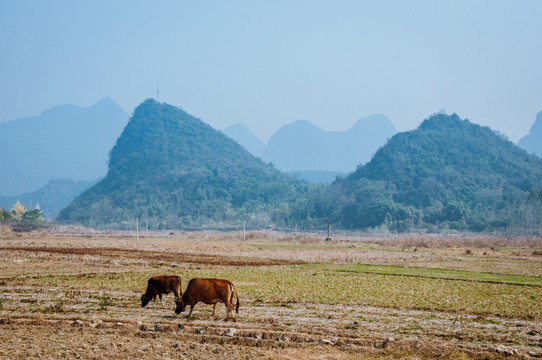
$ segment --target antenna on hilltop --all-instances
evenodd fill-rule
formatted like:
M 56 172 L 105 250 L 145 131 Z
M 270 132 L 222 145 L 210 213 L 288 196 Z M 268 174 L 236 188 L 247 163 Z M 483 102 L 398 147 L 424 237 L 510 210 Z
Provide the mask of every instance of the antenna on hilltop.
M 156 99 L 158 102 L 159 94 L 159 80 L 157 83 Z

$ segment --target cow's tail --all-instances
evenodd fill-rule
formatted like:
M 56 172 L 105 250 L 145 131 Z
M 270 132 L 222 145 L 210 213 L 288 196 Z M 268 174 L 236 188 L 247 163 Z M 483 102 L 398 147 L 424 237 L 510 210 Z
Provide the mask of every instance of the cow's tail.
M 236 288 L 234 284 L 230 282 L 229 284 L 230 286 L 230 291 L 231 291 L 235 294 L 236 298 L 236 308 L 235 308 L 237 315 L 238 313 L 238 312 L 240 304 L 239 297 Z M 233 294 L 232 294 L 230 303 L 231 302 L 233 305 Z

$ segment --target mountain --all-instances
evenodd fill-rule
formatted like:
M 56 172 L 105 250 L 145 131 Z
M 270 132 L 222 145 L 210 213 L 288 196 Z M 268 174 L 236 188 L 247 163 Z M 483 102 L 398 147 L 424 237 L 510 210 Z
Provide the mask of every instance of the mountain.
M 53 179 L 68 178 L 89 181 L 104 176 L 107 170 L 106 157 L 130 116 L 109 97 L 105 97 L 94 105 L 86 108 L 73 105 L 62 105 L 54 107 L 37 116 L 0 123 L 0 142 L 3 148 L 0 164 L 0 195 L 14 195 L 30 192 L 40 188 Z
M 384 144 L 388 138 L 395 134 L 396 130 L 389 119 L 383 115 L 377 114 L 358 120 L 349 130 L 340 132 L 325 131 L 306 120 L 300 120 L 282 127 L 271 137 L 266 147 L 263 159 L 268 162 L 272 162 L 278 168 L 284 171 L 309 170 L 321 170 L 345 172 L 352 172 L 358 164 L 367 162 L 378 148 Z
M 519 140 L 518 145 L 520 147 L 531 153 L 533 153 L 542 158 L 542 112 L 539 112 L 536 117 L 535 122 L 531 128 L 529 134 Z
M 542 186 L 542 159 L 529 154 L 487 127 L 483 127 L 461 119 L 456 115 L 439 114 L 426 119 L 416 130 L 395 134 L 385 146 L 379 149 L 369 163 L 359 167 L 345 178 L 336 181 L 329 187 L 320 191 L 315 200 L 316 216 L 331 216 L 339 227 L 356 229 L 384 227 L 396 231 L 410 230 L 419 228 L 432 229 L 448 229 L 477 231 L 497 229 L 508 229 L 529 223 L 529 201 Z
M 122 227 L 137 217 L 155 229 L 184 227 L 221 226 L 225 224 L 237 224 L 246 221 L 248 226 L 255 223 L 260 227 L 284 223 L 297 216 L 297 211 L 304 211 L 304 200 L 309 190 L 309 184 L 282 173 L 252 155 L 235 141 L 179 108 L 149 99 L 138 106 L 111 152 L 108 172 L 105 178 L 79 196 L 59 214 L 57 221 L 97 226 Z
M 10 210 L 18 200 L 26 209 L 33 209 L 38 203 L 43 213 L 43 217 L 47 220 L 51 220 L 55 218 L 61 210 L 65 207 L 78 195 L 95 183 L 97 181 L 77 181 L 69 179 L 56 179 L 50 181 L 46 186 L 34 192 L 13 196 L 0 196 L 0 206 Z
M 223 129 L 224 134 L 235 140 L 242 146 L 255 156 L 262 158 L 264 153 L 265 148 L 265 144 L 248 129 L 245 125 L 239 123 Z

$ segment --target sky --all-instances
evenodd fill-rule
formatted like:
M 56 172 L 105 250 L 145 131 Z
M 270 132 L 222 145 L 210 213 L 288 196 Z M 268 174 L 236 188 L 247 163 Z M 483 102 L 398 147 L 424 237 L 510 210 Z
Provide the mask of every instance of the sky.
M 72 0 L 0 0 L 0 122 L 36 115 L 60 103 L 89 107 L 108 95 L 130 114 L 146 97 L 160 100 L 179 107 L 218 129 L 242 122 L 264 142 L 283 125 L 303 118 L 326 130 L 339 131 L 348 129 L 358 119 L 377 113 L 387 115 L 399 131 L 412 130 L 431 114 L 443 111 L 499 131 L 515 142 L 527 134 L 542 106 L 542 0 L 411 0 L 407 1 L 319 0 L 202 1 Z

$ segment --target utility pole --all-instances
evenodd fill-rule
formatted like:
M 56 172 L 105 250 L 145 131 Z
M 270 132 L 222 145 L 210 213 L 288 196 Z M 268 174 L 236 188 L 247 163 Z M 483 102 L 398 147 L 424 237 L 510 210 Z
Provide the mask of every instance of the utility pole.
M 327 241 L 331 241 L 330 234 L 330 220 L 328 217 L 327 232 L 327 236 L 325 240 Z
M 148 240 L 148 234 L 149 236 L 148 229 L 148 220 L 146 220 L 146 237 Z
M 138 219 L 136 216 L 136 238 L 137 242 L 139 240 L 138 227 Z
M 246 241 L 245 228 L 245 221 L 243 221 L 243 239 L 244 243 Z
M 159 96 L 159 82 L 158 80 L 157 85 L 156 99 L 158 102 Z

